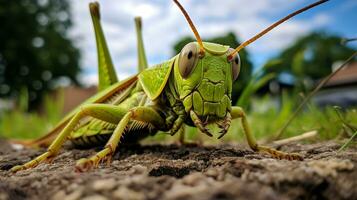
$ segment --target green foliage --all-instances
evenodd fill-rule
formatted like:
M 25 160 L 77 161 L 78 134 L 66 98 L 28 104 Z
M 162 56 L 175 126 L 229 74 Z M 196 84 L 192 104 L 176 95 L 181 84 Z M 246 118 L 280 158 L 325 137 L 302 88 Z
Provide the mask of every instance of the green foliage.
M 61 119 L 62 115 L 62 111 L 64 100 L 62 92 L 54 99 L 47 95 L 45 95 L 44 102 L 44 109 L 42 114 L 37 113 L 33 112 L 29 113 L 27 111 L 27 106 L 24 102 L 28 103 L 27 99 L 27 92 L 22 92 L 20 96 L 20 100 L 18 108 L 10 111 L 6 111 L 0 115 L 0 138 L 7 138 L 28 139 L 32 139 L 37 138 L 53 128 L 56 123 Z M 22 91 L 28 91 L 23 89 Z
M 277 57 L 273 58 L 266 63 L 272 66 L 264 72 L 266 73 L 273 72 L 280 74 L 284 72 L 293 75 L 296 79 L 296 84 L 301 88 L 307 80 L 317 80 L 331 73 L 331 67 L 334 62 L 344 60 L 354 53 L 355 50 L 341 44 L 341 38 L 338 36 L 321 32 L 314 32 L 300 38 L 280 53 Z
M 251 79 L 252 75 L 253 64 L 252 63 L 249 57 L 249 53 L 244 49 L 239 52 L 239 53 L 241 61 L 241 70 L 238 78 L 233 85 L 232 101 L 234 105 L 237 101 L 239 96 L 243 90 L 248 84 Z M 240 43 L 236 36 L 232 33 L 227 33 L 227 34 L 223 36 L 205 39 L 203 41 L 210 42 L 225 45 L 227 45 L 233 48 L 236 48 Z M 195 41 L 195 39 L 191 37 L 185 37 L 177 41 L 174 46 L 174 51 L 175 55 L 179 53 L 184 46 L 190 42 Z
M 41 100 L 44 92 L 49 91 L 58 77 L 67 77 L 77 84 L 76 76 L 79 71 L 79 59 L 80 55 L 79 51 L 73 44 L 67 33 L 72 24 L 71 19 L 70 7 L 67 0 L 58 1 L 56 0 L 35 1 L 27 0 L 18 0 L 16 1 L 0 1 L 0 19 L 1 23 L 0 40 L 0 97 L 18 97 L 20 92 L 24 87 L 28 88 L 28 94 L 30 102 L 30 107 Z
M 18 110 L 22 112 L 26 112 L 28 109 L 28 101 L 29 95 L 28 97 L 28 92 L 27 88 L 22 88 L 20 91 L 20 95 L 18 99 Z
M 236 105 L 241 107 L 247 111 L 250 107 L 251 103 L 256 92 L 263 87 L 268 84 L 268 82 L 276 77 L 276 73 L 270 73 L 264 74 L 264 72 L 269 70 L 277 64 L 281 63 L 281 60 L 277 59 L 273 59 L 266 64 L 261 68 L 259 69 L 253 74 L 251 79 L 247 85 L 243 90 L 240 96 Z
M 272 79 L 276 76 L 274 73 L 268 73 L 270 74 L 262 75 L 264 76 L 260 78 L 259 79 L 257 75 L 253 76 L 253 78 L 249 81 L 248 85 L 244 89 L 238 100 L 237 105 L 241 107 L 246 110 L 250 107 L 249 106 L 251 103 L 253 96 L 259 89 L 265 85 Z
M 340 107 L 335 106 L 336 114 L 337 114 L 339 118 L 342 123 L 342 127 L 345 134 L 343 135 L 350 136 L 352 136 L 340 147 L 341 148 L 337 151 L 340 152 L 344 150 L 354 142 L 357 135 L 357 126 L 352 124 L 348 121 L 345 118 L 342 112 Z

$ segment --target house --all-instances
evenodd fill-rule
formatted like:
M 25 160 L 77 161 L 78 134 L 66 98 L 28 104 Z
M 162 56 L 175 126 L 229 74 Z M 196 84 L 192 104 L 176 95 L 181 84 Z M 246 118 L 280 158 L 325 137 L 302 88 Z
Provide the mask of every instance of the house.
M 86 87 L 86 88 L 75 86 L 69 86 L 61 88 L 60 88 L 53 94 L 54 98 L 63 98 L 63 102 L 64 102 L 62 113 L 65 114 L 69 112 L 82 103 L 87 99 L 97 93 L 97 87 L 95 86 Z
M 319 92 L 317 93 L 313 99 L 313 102 L 322 107 L 336 105 L 344 108 L 351 107 L 357 107 L 357 61 L 349 64 L 331 78 Z M 342 63 L 336 63 L 332 68 L 336 71 L 336 66 L 340 66 Z

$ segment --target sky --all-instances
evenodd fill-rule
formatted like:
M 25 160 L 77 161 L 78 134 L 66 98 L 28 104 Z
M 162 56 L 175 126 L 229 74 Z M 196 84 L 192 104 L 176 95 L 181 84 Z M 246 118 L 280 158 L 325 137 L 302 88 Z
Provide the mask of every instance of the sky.
M 185 36 L 194 36 L 188 24 L 176 5 L 170 0 L 123 0 L 119 1 L 99 0 L 101 12 L 101 21 L 106 38 L 119 79 L 123 79 L 137 72 L 136 36 L 134 22 L 134 16 L 141 16 L 143 21 L 143 38 L 149 65 L 160 63 L 173 57 L 173 44 Z M 200 34 L 203 39 L 222 35 L 230 31 L 234 32 L 241 41 L 245 41 L 284 16 L 313 2 L 309 0 L 187 0 L 180 0 L 181 3 L 190 15 Z M 330 0 L 330 1 L 295 17 L 267 34 L 247 47 L 256 70 L 269 59 L 277 55 L 285 48 L 290 45 L 298 38 L 312 31 L 324 31 L 347 38 L 357 38 L 357 0 Z M 92 85 L 97 84 L 97 58 L 94 34 L 88 7 L 90 0 L 71 1 L 72 17 L 74 24 L 69 33 L 82 53 L 81 61 L 82 71 L 79 78 L 84 85 Z M 357 42 L 350 42 L 350 46 L 357 48 Z

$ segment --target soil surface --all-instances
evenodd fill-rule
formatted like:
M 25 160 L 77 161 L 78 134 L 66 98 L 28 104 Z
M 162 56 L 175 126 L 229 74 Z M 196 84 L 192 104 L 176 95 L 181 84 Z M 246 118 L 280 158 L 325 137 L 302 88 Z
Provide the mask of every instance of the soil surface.
M 97 169 L 84 173 L 74 172 L 75 161 L 83 157 L 88 157 L 100 149 L 93 149 L 81 150 L 68 147 L 64 148 L 51 164 L 42 164 L 36 168 L 14 174 L 8 171 L 13 166 L 28 161 L 43 152 L 44 148 L 35 150 L 31 149 L 13 150 L 8 143 L 0 140 L 0 199 L 34 199 L 73 200 L 77 199 L 94 200 L 119 199 L 261 199 L 357 199 L 357 148 L 350 148 L 340 153 L 335 152 L 341 146 L 333 142 L 327 142 L 315 144 L 290 144 L 279 149 L 290 152 L 299 152 L 305 157 L 304 161 L 275 160 L 266 155 L 256 153 L 243 146 L 235 145 L 206 146 L 194 145 L 166 145 L 122 146 L 115 155 L 110 166 L 103 164 Z

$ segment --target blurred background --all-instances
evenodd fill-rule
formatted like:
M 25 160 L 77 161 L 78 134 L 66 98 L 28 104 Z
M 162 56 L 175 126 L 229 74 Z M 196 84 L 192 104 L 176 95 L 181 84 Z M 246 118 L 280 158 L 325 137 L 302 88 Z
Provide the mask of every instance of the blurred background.
M 85 99 L 96 93 L 97 75 L 97 59 L 94 35 L 88 5 L 90 1 L 50 0 L 19 0 L 17 1 L 0 1 L 0 137 L 11 138 L 32 138 L 44 134 L 68 112 Z M 258 138 L 274 136 L 283 125 L 302 100 L 321 80 L 339 67 L 357 48 L 357 41 L 353 41 L 357 36 L 357 2 L 353 0 L 338 1 L 332 0 L 296 17 L 280 26 L 240 52 L 242 63 L 241 75 L 235 83 L 232 104 L 241 106 L 248 110 L 253 129 Z M 150 66 L 167 60 L 178 53 L 184 45 L 193 40 L 193 34 L 178 8 L 170 1 L 146 0 L 116 2 L 110 1 L 100 1 L 102 24 L 119 79 L 123 79 L 137 73 L 136 40 L 134 17 L 141 16 L 143 20 L 143 34 L 146 52 Z M 180 0 L 191 16 L 201 36 L 207 41 L 228 45 L 234 48 L 285 15 L 312 2 L 308 0 L 295 1 L 277 0 L 252 0 L 196 1 Z M 318 139 L 347 138 L 357 132 L 357 63 L 355 58 L 346 68 L 334 76 L 314 97 L 288 127 L 286 131 L 277 138 L 292 136 L 313 130 L 319 131 Z M 242 136 L 233 132 L 241 132 L 239 127 L 234 126 L 223 140 L 229 142 Z M 194 129 L 187 128 L 188 139 L 197 140 Z M 158 138 L 166 138 L 162 133 Z

